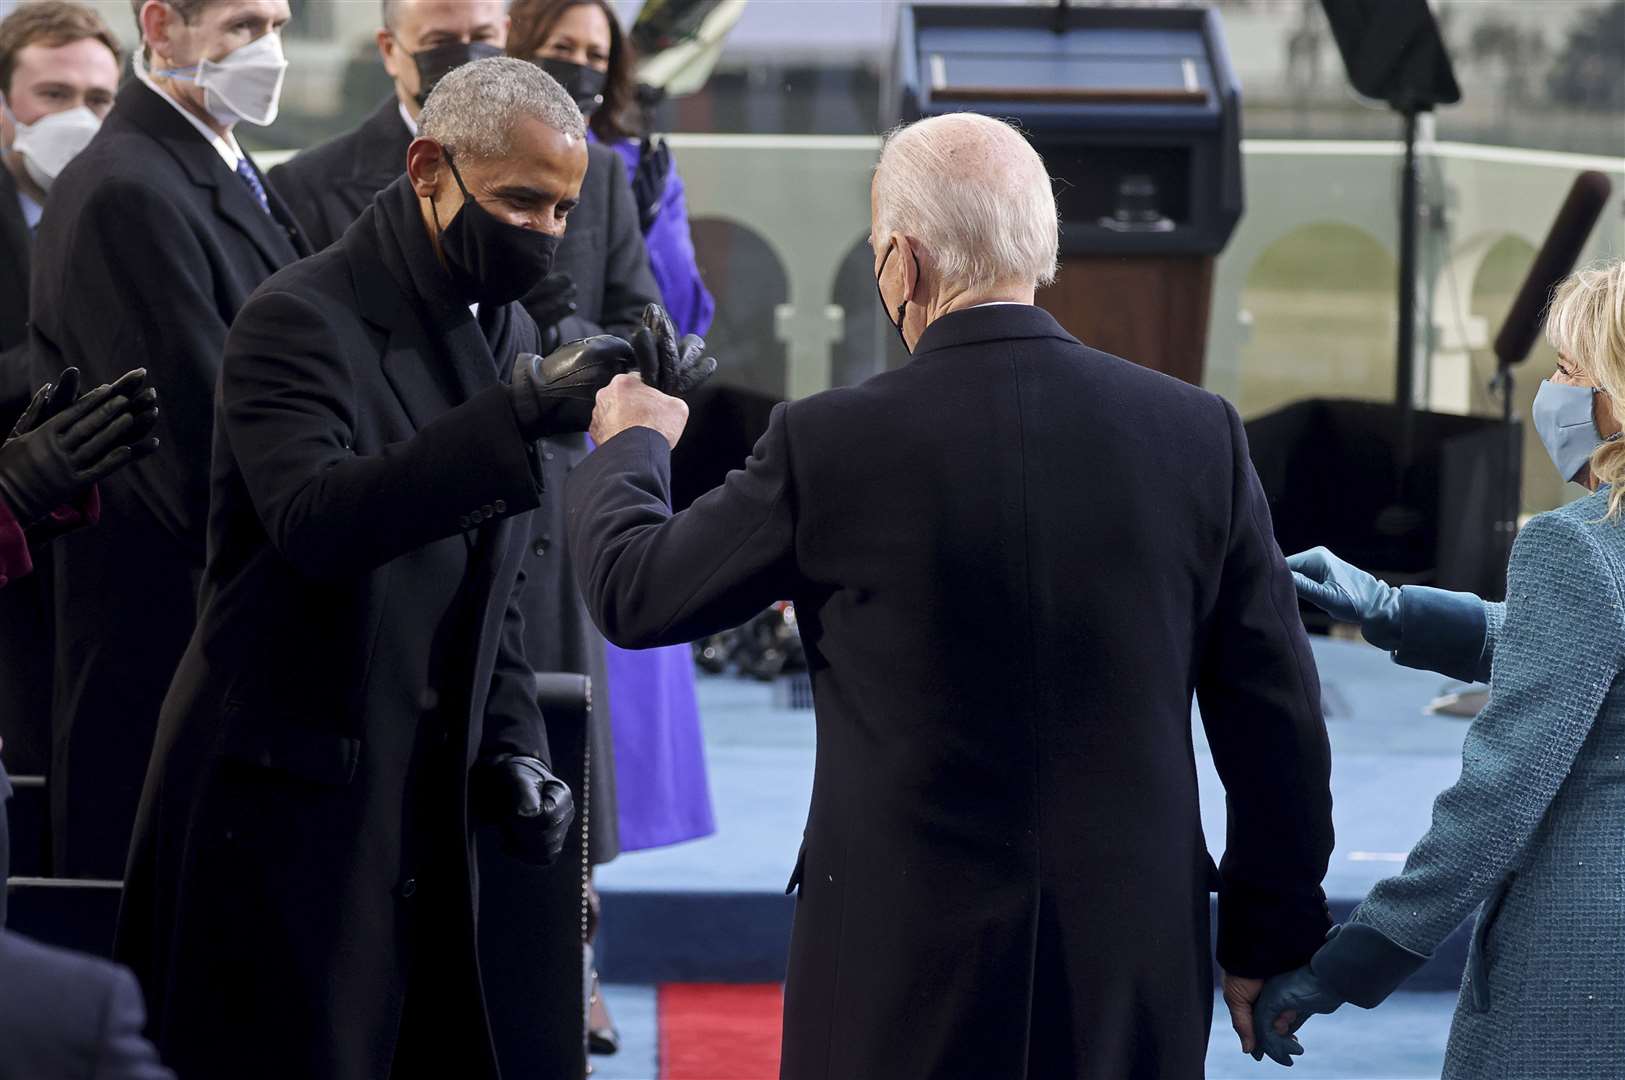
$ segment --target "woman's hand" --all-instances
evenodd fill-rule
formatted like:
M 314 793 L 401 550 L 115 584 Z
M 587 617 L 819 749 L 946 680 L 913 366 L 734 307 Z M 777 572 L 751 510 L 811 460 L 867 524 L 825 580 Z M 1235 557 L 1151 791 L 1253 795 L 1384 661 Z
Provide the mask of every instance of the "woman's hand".
M 1323 546 L 1287 557 L 1286 563 L 1292 573 L 1298 595 L 1340 621 L 1360 624 L 1363 635 L 1368 642 L 1387 651 L 1398 650 L 1401 640 L 1400 591 L 1337 557 Z

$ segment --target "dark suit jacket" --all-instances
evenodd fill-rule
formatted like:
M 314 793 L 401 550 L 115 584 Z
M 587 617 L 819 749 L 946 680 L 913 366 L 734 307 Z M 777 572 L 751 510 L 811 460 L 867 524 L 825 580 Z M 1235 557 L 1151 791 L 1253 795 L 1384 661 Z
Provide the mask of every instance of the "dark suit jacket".
M 155 1051 L 142 1035 L 145 1019 L 139 989 L 129 971 L 95 958 L 43 945 L 4 929 L 6 883 L 10 866 L 6 805 L 12 789 L 5 768 L 0 765 L 0 1080 L 82 1080 L 173 1080 L 172 1074 L 160 1064 Z
M 818 750 L 788 974 L 782 1075 L 787 1078 L 962 1077 L 1186 1080 L 1203 1072 L 1212 1007 L 1207 892 L 1220 885 L 1219 960 L 1232 972 L 1260 977 L 1304 963 L 1329 927 L 1320 881 L 1332 846 L 1328 751 L 1313 660 L 1236 413 L 1219 397 L 1081 345 L 1037 307 L 1002 306 L 950 313 L 926 330 L 909 365 L 862 383 L 779 407 L 747 467 L 675 518 L 667 512 L 669 451 L 658 433 L 637 427 L 603 444 L 568 482 L 570 540 L 587 605 L 610 640 L 633 648 L 687 640 L 739 622 L 779 597 L 794 599 L 817 700 Z M 1190 727 L 1193 691 L 1230 801 L 1231 822 L 1221 885 L 1202 838 Z
M 244 307 L 226 342 L 215 444 L 209 559 L 199 623 L 165 704 L 132 849 L 115 954 L 142 978 L 159 1047 L 181 1075 L 364 1080 L 389 1075 L 408 982 L 460 1076 L 496 1076 L 477 966 L 467 776 L 476 759 L 498 752 L 548 755 L 532 677 L 524 662 L 519 596 L 530 510 L 538 503 L 534 450 L 521 439 L 499 371 L 536 343 L 536 326 L 515 304 L 482 312 L 483 330 L 451 292 L 403 176 L 331 248 L 270 278 Z
M 139 988 L 129 971 L 99 959 L 43 945 L 17 934 L 0 929 L 0 1049 L 0 1080 L 173 1080 L 173 1074 L 161 1064 L 153 1047 L 142 1035 L 145 1019 Z
M 55 549 L 52 594 L 56 640 L 52 783 L 54 870 L 71 875 L 119 878 L 161 700 L 194 625 L 196 585 L 204 564 L 214 390 L 227 328 L 250 293 L 271 273 L 307 252 L 304 242 L 278 198 L 267 216 L 246 185 L 175 108 L 136 79 L 126 83 L 96 138 L 57 178 L 37 234 L 31 302 L 35 379 L 41 383 L 71 363 L 80 367 L 87 387 L 110 381 L 130 367 L 146 366 L 162 397 L 159 452 L 103 481 L 103 526 L 66 539 Z
M 50 572 L 44 551 L 35 553 L 36 574 L 12 582 L 0 595 L 0 666 L 0 738 L 5 739 L 7 758 L 20 773 L 46 773 L 50 756 L 51 654 L 43 579 Z M 28 358 L 28 305 L 32 239 L 18 202 L 16 182 L 9 170 L 0 165 L 0 438 L 10 431 L 32 396 L 34 375 Z

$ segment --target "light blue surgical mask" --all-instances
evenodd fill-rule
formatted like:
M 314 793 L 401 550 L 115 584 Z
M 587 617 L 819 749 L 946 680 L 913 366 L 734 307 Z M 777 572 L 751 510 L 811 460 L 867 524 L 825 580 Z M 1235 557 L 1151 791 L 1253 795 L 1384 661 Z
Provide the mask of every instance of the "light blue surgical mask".
M 1620 438 L 1617 434 L 1605 440 L 1597 430 L 1594 417 L 1594 398 L 1598 388 L 1558 383 L 1543 380 L 1534 400 L 1532 410 L 1534 426 L 1553 463 L 1565 481 L 1573 481 L 1588 464 L 1594 451 L 1605 442 Z

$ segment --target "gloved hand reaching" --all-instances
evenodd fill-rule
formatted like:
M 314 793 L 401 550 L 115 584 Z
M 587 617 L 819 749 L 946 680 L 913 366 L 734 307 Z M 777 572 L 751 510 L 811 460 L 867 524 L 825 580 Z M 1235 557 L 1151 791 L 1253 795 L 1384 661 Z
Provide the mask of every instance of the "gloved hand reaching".
M 644 310 L 640 327 L 633 335 L 632 345 L 637 357 L 638 371 L 646 384 L 669 396 L 683 396 L 695 389 L 711 376 L 718 367 L 715 358 L 704 355 L 705 341 L 697 335 L 686 335 L 679 341 L 669 316 L 660 305 L 650 303 Z
M 568 786 L 558 779 L 540 759 L 525 755 L 501 754 L 478 765 L 472 781 L 477 815 L 501 829 L 504 849 L 514 857 L 530 865 L 550 866 L 561 854 L 574 814 L 573 797 Z
M 630 343 L 611 335 L 598 335 L 564 345 L 544 357 L 528 353 L 517 356 L 510 385 L 510 398 L 521 434 L 529 442 L 543 437 L 588 430 L 597 392 L 619 374 L 637 370 L 637 358 Z
M 0 450 L 0 492 L 17 520 L 26 527 L 42 520 L 55 509 L 74 500 L 101 478 L 154 451 L 159 441 L 151 433 L 158 419 L 157 392 L 145 386 L 146 369 L 134 369 L 112 383 L 77 398 L 78 370 L 70 367 L 54 387 L 48 384 L 37 393 Z
M 1312 1015 L 1333 1013 L 1346 1002 L 1307 966 L 1268 979 L 1254 1007 L 1254 1059 L 1261 1060 L 1266 1055 L 1282 1066 L 1292 1067 L 1292 1058 L 1305 1052 L 1295 1034 Z M 1277 1029 L 1277 1020 L 1284 1020 L 1285 1034 Z
M 1293 574 L 1294 584 L 1300 597 L 1316 605 L 1339 621 L 1360 624 L 1363 637 L 1371 644 L 1388 651 L 1398 650 L 1401 643 L 1400 589 L 1389 585 L 1338 558 L 1323 546 L 1287 557 L 1286 562 Z

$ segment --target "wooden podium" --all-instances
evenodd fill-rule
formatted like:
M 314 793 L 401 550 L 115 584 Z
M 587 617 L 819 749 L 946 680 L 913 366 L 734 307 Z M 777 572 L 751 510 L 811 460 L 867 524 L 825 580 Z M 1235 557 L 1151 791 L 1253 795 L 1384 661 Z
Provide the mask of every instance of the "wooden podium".
M 1038 292 L 1037 300 L 1066 330 L 1085 344 L 1200 386 L 1202 382 L 1211 299 L 1214 256 L 1204 254 L 1063 256 L 1055 284 Z

